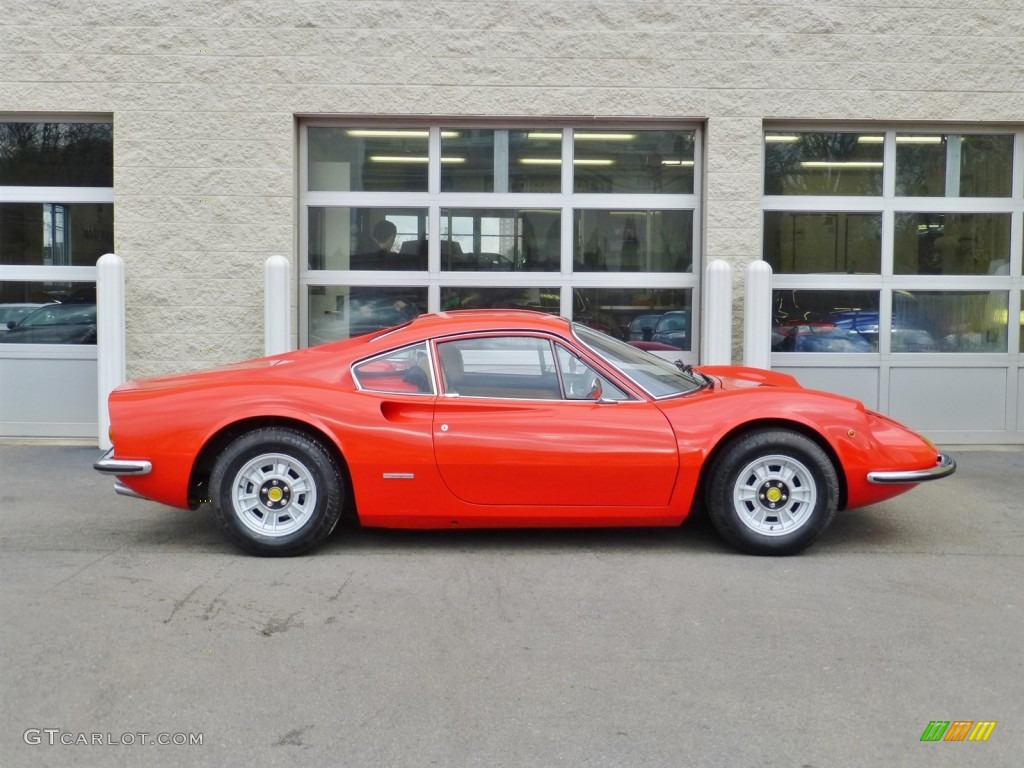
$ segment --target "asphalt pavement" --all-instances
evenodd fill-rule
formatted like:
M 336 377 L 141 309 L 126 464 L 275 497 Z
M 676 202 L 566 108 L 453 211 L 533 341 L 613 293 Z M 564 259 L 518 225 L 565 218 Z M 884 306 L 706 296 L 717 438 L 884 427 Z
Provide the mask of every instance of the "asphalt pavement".
M 668 767 L 1021 766 L 1024 747 L 1024 449 L 950 449 L 959 461 L 957 474 L 885 503 L 840 515 L 825 537 L 801 556 L 776 559 L 740 555 L 722 544 L 704 519 L 692 520 L 677 530 L 486 532 L 339 531 L 314 554 L 291 559 L 260 559 L 239 553 L 225 543 L 208 515 L 113 495 L 111 480 L 93 472 L 94 447 L 0 444 L 0 766 L 124 766 L 569 767 Z M 921 741 L 933 721 L 995 722 L 987 741 Z

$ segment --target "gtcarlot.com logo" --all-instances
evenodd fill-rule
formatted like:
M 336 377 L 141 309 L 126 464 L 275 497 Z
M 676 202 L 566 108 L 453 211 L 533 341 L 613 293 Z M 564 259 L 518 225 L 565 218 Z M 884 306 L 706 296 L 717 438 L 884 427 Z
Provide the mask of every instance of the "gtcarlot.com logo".
M 997 721 L 930 721 L 919 741 L 926 742 L 935 742 L 939 741 L 954 742 L 984 742 L 988 740 L 997 724 Z
M 124 746 L 147 745 L 173 746 L 203 745 L 203 733 L 127 732 L 117 734 L 109 732 L 73 732 L 55 728 L 29 728 L 23 734 L 24 743 L 29 745 L 100 746 Z

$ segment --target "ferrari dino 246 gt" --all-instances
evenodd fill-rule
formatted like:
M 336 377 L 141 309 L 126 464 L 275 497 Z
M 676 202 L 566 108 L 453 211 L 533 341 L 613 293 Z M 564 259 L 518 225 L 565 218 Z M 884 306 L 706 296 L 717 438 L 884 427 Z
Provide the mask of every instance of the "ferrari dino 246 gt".
M 740 550 L 758 554 L 790 555 L 807 547 L 825 531 L 836 512 L 882 501 L 955 470 L 955 462 L 918 434 L 846 397 L 802 388 L 791 375 L 731 366 L 692 367 L 673 363 L 566 319 L 525 311 L 476 310 L 424 315 L 395 328 L 324 345 L 191 374 L 128 382 L 109 395 L 112 448 L 94 467 L 116 477 L 117 492 L 187 509 L 209 504 L 220 527 L 237 546 L 260 555 L 294 555 L 323 542 L 343 516 L 364 526 L 431 529 L 457 528 L 677 526 L 701 504 L 722 537 Z

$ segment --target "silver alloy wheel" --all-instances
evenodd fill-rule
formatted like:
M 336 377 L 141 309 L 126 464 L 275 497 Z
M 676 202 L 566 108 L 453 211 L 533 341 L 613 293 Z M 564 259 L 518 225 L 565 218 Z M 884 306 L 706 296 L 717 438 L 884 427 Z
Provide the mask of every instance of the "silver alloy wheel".
M 303 463 L 288 455 L 277 453 L 267 453 L 251 459 L 236 473 L 232 488 L 233 511 L 245 527 L 262 536 L 281 537 L 294 533 L 304 526 L 314 511 L 316 503 L 316 484 L 311 472 Z
M 790 534 L 808 522 L 817 503 L 817 490 L 814 477 L 804 464 L 789 456 L 781 455 L 760 456 L 745 466 L 738 475 L 733 490 L 733 502 L 739 518 L 747 528 L 763 536 L 780 536 Z

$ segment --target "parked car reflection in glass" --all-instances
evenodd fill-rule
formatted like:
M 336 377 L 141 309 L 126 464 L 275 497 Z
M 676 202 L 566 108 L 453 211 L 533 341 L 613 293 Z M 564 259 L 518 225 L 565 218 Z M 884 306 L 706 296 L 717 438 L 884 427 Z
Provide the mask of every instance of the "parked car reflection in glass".
M 794 324 L 775 329 L 773 351 L 784 352 L 814 352 L 857 353 L 872 352 L 873 348 L 870 341 L 856 332 L 843 328 L 831 323 L 816 322 Z
M 690 330 L 690 312 L 682 310 L 674 310 L 663 314 L 655 327 L 651 341 L 671 346 L 681 350 L 690 350 L 691 343 Z
M 7 333 L 9 324 L 15 324 L 32 312 L 45 305 L 37 302 L 38 303 L 14 303 L 0 304 L 0 334 Z
M 95 344 L 97 339 L 96 324 L 96 304 L 77 303 L 75 304 L 56 304 L 46 305 L 32 312 L 17 322 L 9 321 L 3 339 L 3 343 L 71 344 Z

